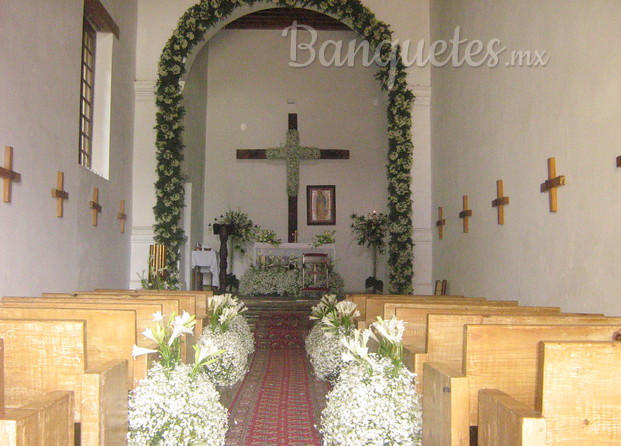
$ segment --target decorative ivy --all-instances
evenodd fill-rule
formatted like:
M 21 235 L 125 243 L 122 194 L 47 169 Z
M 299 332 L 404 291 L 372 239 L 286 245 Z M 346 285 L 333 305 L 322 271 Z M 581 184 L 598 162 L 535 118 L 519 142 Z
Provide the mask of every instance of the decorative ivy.
M 338 18 L 368 41 L 372 49 L 380 48 L 380 67 L 377 77 L 383 87 L 388 93 L 388 134 L 389 144 L 387 170 L 388 183 L 389 243 L 390 292 L 408 294 L 412 292 L 413 258 L 411 184 L 411 173 L 413 148 L 411 129 L 412 122 L 411 111 L 414 99 L 413 93 L 408 89 L 405 68 L 401 58 L 401 48 L 384 44 L 392 41 L 392 34 L 387 24 L 380 21 L 358 0 L 271 0 L 275 6 L 306 8 L 311 7 Z M 185 240 L 181 219 L 184 202 L 183 176 L 181 170 L 183 158 L 183 129 L 182 122 L 185 111 L 182 102 L 182 93 L 179 81 L 185 72 L 185 62 L 192 49 L 204 39 L 206 31 L 231 14 L 238 6 L 258 4 L 259 0 L 203 0 L 187 10 L 179 20 L 177 27 L 167 42 L 161 54 L 156 89 L 156 149 L 157 169 L 155 219 L 154 229 L 156 242 L 168 246 L 167 264 L 171 283 L 177 281 L 180 249 Z

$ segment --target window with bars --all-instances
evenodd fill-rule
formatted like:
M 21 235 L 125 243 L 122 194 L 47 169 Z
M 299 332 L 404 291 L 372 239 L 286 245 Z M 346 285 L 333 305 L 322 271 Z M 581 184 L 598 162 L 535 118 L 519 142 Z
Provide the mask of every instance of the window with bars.
M 82 40 L 81 75 L 80 114 L 79 158 L 79 164 L 90 169 L 92 167 L 93 123 L 94 96 L 96 43 L 97 33 L 87 18 L 84 18 Z

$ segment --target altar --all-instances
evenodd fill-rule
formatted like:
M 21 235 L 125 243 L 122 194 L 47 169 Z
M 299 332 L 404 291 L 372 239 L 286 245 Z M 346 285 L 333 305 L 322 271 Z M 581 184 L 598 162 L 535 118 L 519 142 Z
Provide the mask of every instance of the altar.
M 193 272 L 193 289 L 202 289 L 203 281 L 203 274 L 211 273 L 211 286 L 215 288 L 220 288 L 219 275 L 219 268 L 217 251 L 211 250 L 193 250 L 191 256 L 191 265 Z
M 289 263 L 296 262 L 300 262 L 303 254 L 314 253 L 327 254 L 331 261 L 333 262 L 335 258 L 336 252 L 334 244 L 329 244 L 318 247 L 314 247 L 309 243 L 282 243 L 278 245 L 274 245 L 267 243 L 254 243 L 253 259 L 255 264 L 264 264 L 268 261 L 276 259 Z

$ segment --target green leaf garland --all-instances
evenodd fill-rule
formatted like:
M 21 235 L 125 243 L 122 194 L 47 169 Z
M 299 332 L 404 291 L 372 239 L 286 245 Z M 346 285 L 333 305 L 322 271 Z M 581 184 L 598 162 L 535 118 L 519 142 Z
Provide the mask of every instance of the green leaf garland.
M 373 48 L 380 46 L 380 59 L 382 66 L 377 75 L 383 89 L 387 91 L 389 101 L 387 109 L 389 146 L 387 169 L 388 184 L 389 238 L 390 293 L 408 294 L 412 293 L 413 265 L 411 174 L 413 146 L 411 141 L 412 109 L 414 94 L 408 89 L 405 68 L 401 59 L 401 48 L 383 44 L 392 41 L 392 34 L 387 24 L 378 20 L 371 11 L 358 0 L 271 0 L 275 6 L 298 7 L 312 7 L 324 13 L 335 16 L 369 41 Z M 183 176 L 181 170 L 184 149 L 182 120 L 185 113 L 179 81 L 185 72 L 185 62 L 192 49 L 204 39 L 206 31 L 231 14 L 237 7 L 258 4 L 259 0 L 203 0 L 187 10 L 178 21 L 177 27 L 165 45 L 160 58 L 156 91 L 156 140 L 157 180 L 155 184 L 156 204 L 153 208 L 156 222 L 154 228 L 156 242 L 168 246 L 167 263 L 171 285 L 176 285 L 180 250 L 186 239 L 180 223 L 184 204 Z

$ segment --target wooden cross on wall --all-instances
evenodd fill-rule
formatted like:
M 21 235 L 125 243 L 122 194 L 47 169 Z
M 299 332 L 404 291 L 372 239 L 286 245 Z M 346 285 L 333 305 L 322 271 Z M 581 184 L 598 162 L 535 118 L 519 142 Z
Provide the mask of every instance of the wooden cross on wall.
M 497 180 L 497 198 L 492 201 L 492 207 L 497 207 L 497 220 L 499 225 L 504 225 L 504 206 L 509 205 L 510 201 L 509 197 L 504 197 L 504 189 L 503 180 Z
M 473 213 L 472 210 L 468 209 L 469 205 L 468 202 L 469 200 L 467 195 L 463 195 L 463 211 L 459 213 L 459 218 L 463 220 L 463 232 L 468 234 L 469 230 L 469 217 L 472 217 Z
M 438 207 L 438 220 L 436 223 L 438 230 L 439 239 L 442 240 L 443 238 L 443 228 L 446 224 L 446 220 L 443 217 L 443 209 L 442 207 Z
M 63 215 L 63 208 L 64 200 L 68 200 L 69 196 L 68 192 L 64 191 L 64 173 L 58 170 L 57 175 L 57 184 L 56 188 L 51 189 L 51 196 L 56 199 L 57 209 L 57 217 L 62 219 Z
M 125 200 L 121 200 L 120 205 L 120 209 L 118 213 L 117 214 L 117 218 L 120 222 L 120 232 L 123 233 L 125 232 L 125 223 L 127 220 L 127 216 L 125 212 Z
M 288 205 L 288 242 L 293 244 L 298 227 L 298 202 L 299 184 L 299 164 L 300 160 L 318 159 L 349 159 L 349 150 L 322 150 L 311 147 L 304 147 L 300 145 L 300 139 L 298 129 L 298 125 L 297 114 L 292 113 L 288 115 L 288 124 L 287 141 L 284 147 L 253 150 L 237 150 L 237 159 L 256 159 L 287 160 L 287 178 L 296 178 L 298 181 L 287 185 Z
M 93 192 L 93 197 L 92 201 L 89 202 L 89 206 L 92 211 L 92 224 L 93 226 L 97 226 L 98 222 L 98 214 L 103 211 L 102 210 L 102 206 L 98 203 L 99 193 L 99 189 L 94 187 Z
M 549 202 L 550 212 L 557 212 L 558 208 L 557 193 L 557 188 L 561 186 L 565 185 L 565 176 L 557 176 L 556 171 L 556 161 L 554 157 L 548 158 L 548 180 L 541 184 L 540 188 L 541 192 L 549 192 Z
M 0 175 L 3 179 L 3 201 L 6 203 L 11 201 L 12 182 L 21 182 L 21 174 L 18 173 L 12 170 L 13 158 L 13 147 L 5 146 L 5 154 L 4 167 L 0 167 Z

